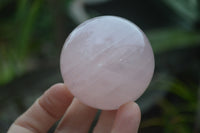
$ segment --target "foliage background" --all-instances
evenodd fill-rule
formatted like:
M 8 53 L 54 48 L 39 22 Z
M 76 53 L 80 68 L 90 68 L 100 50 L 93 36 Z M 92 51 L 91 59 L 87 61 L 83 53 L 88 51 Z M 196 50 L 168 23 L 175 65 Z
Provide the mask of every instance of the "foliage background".
M 142 120 L 139 132 L 144 133 L 158 132 L 171 133 L 196 133 L 200 132 L 200 70 L 200 15 L 199 0 L 193 0 L 125 0 L 58 0 L 1 0 L 0 3 L 0 133 L 5 132 L 16 117 L 27 109 L 39 95 L 40 95 L 50 86 L 55 83 L 62 81 L 59 69 L 59 58 L 61 49 L 64 42 L 69 33 L 80 23 L 89 18 L 102 15 L 117 15 L 129 19 L 139 26 L 147 35 L 152 45 L 155 55 L 156 65 L 154 77 L 148 89 L 145 93 L 138 101 L 142 111 Z M 49 131 L 53 132 L 53 128 Z

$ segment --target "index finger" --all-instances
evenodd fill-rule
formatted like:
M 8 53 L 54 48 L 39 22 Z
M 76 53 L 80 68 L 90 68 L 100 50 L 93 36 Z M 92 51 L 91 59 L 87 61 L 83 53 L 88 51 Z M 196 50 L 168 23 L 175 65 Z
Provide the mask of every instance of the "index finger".
M 8 133 L 14 133 L 18 132 L 23 133 L 40 133 L 47 132 L 52 125 L 58 120 L 60 119 L 70 104 L 71 104 L 73 97 L 71 94 L 64 85 L 60 83 L 53 86 L 42 95 L 32 106 L 13 123 L 8 131 Z

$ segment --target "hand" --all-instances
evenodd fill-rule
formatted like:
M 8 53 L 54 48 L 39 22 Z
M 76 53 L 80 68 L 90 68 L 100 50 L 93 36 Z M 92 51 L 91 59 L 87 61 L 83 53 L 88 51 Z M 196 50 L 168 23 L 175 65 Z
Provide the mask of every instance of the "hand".
M 72 94 L 68 91 L 64 84 L 56 84 L 44 93 L 40 98 L 36 100 L 34 104 L 12 124 L 7 133 L 46 133 L 50 129 L 52 125 L 62 117 L 62 118 L 55 131 L 55 133 L 87 133 L 96 114 L 97 109 L 92 108 L 85 105 L 80 102 L 75 98 L 73 98 Z M 96 133 L 136 133 L 138 129 L 140 121 L 141 113 L 140 115 L 140 110 L 137 104 L 133 102 L 128 103 L 123 105 L 117 110 L 109 111 L 102 111 L 97 124 L 93 132 Z

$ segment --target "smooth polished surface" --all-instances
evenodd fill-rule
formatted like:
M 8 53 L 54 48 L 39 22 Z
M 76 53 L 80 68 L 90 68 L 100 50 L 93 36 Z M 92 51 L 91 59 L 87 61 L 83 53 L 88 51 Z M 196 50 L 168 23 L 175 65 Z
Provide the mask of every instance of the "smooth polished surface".
M 62 50 L 60 64 L 61 62 L 61 71 L 64 83 L 75 97 L 85 104 L 99 109 L 108 110 L 116 109 L 123 104 L 132 100 L 139 98 L 148 86 L 152 77 L 154 69 L 154 56 L 149 41 L 141 30 L 133 23 L 123 18 L 112 16 L 103 16 L 90 19 L 79 26 L 70 34 L 65 43 Z

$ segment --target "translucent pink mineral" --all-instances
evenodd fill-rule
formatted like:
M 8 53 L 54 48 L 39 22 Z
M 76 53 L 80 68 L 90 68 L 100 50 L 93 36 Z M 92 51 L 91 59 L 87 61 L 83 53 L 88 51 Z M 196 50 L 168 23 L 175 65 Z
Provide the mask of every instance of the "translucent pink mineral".
M 139 98 L 149 85 L 154 71 L 154 56 L 149 41 L 143 32 L 133 23 L 123 18 L 112 16 L 101 16 L 89 20 L 83 23 L 75 29 L 72 32 L 67 39 L 63 47 L 61 55 L 61 71 L 64 83 L 75 97 L 85 104 L 92 107 L 105 110 L 111 110 L 119 108 L 121 105 L 130 101 L 134 101 Z

